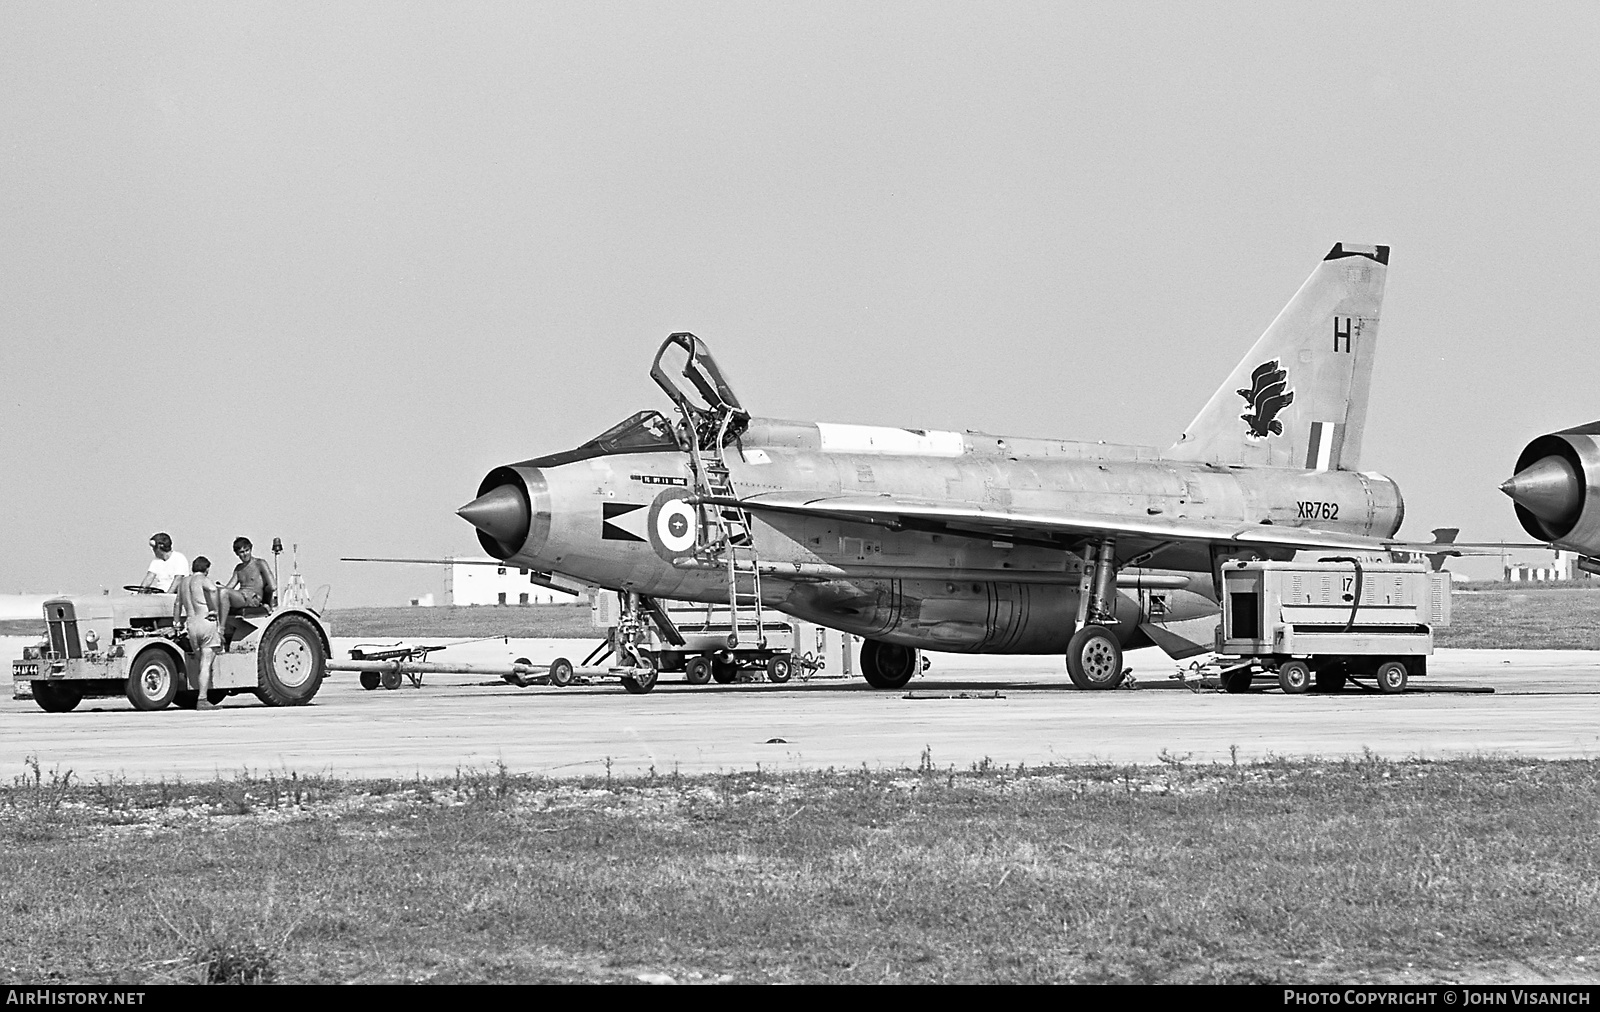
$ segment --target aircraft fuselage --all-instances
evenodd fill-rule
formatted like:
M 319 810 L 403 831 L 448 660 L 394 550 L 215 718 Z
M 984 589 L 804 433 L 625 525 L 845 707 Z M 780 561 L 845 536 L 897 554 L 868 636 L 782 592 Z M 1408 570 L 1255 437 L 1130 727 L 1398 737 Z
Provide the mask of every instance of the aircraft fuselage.
M 1378 537 L 1392 536 L 1402 523 L 1403 503 L 1395 482 L 1378 474 L 1164 460 L 1156 449 L 1136 446 L 756 419 L 725 455 L 732 485 L 738 496 L 784 490 L 956 500 L 1002 510 L 1048 510 L 1305 527 Z M 1061 653 L 1074 631 L 1083 561 L 1068 545 L 972 537 L 953 531 L 891 529 L 870 524 L 766 513 L 752 516 L 765 605 L 807 620 L 885 642 L 946 651 L 1000 653 Z M 479 496 L 506 485 L 525 495 L 528 521 L 512 545 L 480 532 L 483 548 L 509 564 L 561 573 L 607 588 L 689 601 L 727 601 L 726 570 L 670 561 L 653 548 L 646 523 L 651 505 L 665 488 L 694 487 L 690 458 L 679 450 L 599 454 L 560 464 L 541 457 L 498 468 L 485 479 Z M 1125 645 L 1141 645 L 1138 626 L 1202 617 L 1216 611 L 1212 573 L 1227 547 L 1186 541 L 1138 551 L 1120 548 L 1115 629 Z

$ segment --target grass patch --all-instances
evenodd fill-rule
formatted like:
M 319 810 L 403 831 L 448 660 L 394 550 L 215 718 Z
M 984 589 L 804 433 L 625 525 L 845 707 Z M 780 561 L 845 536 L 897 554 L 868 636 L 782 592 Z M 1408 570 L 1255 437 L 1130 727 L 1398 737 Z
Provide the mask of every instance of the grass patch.
M 1452 625 L 1436 631 L 1436 646 L 1447 648 L 1510 649 L 1571 649 L 1600 650 L 1600 592 L 1600 581 L 1550 587 L 1509 586 L 1504 584 L 1475 584 L 1471 590 L 1455 592 L 1452 599 Z
M 1600 649 L 1600 584 L 1598 580 L 1546 587 L 1512 586 L 1498 583 L 1474 583 L 1453 597 L 1453 624 L 1437 631 L 1436 643 L 1438 647 L 1508 649 Z M 591 625 L 588 605 L 575 603 L 496 607 L 376 608 L 336 609 L 328 614 L 336 636 L 399 638 L 415 640 L 497 636 L 569 638 L 600 638 Z M 0 635 L 44 635 L 43 620 L 0 621 Z
M 247 775 L 201 783 L 80 782 L 68 772 L 30 767 L 0 794 L 0 843 L 9 875 L 0 910 L 0 977 L 91 982 L 228 981 L 799 981 L 1296 981 L 1470 979 L 1514 961 L 1560 980 L 1592 978 L 1600 925 L 1600 761 L 1298 762 L 1193 766 L 1171 755 L 1161 767 L 942 768 L 927 754 L 917 769 L 552 781 L 497 770 L 436 779 L 356 781 Z

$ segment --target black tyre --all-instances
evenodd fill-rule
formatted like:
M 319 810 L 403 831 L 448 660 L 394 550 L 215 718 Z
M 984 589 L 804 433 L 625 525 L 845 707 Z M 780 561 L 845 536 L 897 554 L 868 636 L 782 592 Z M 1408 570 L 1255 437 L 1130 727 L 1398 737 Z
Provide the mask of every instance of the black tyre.
M 719 684 L 731 684 L 737 679 L 739 669 L 737 663 L 730 660 L 721 660 L 712 660 L 711 671 L 713 679 Z
M 869 684 L 875 688 L 892 690 L 904 687 L 914 675 L 921 671 L 920 652 L 916 649 L 896 644 L 868 639 L 863 641 L 860 657 L 862 675 Z
M 183 690 L 176 693 L 174 697 L 174 706 L 180 709 L 189 710 L 196 710 L 199 697 L 197 691 Z M 217 705 L 227 698 L 228 690 L 212 689 L 207 693 L 207 701 L 212 705 Z
M 1327 667 L 1318 669 L 1315 674 L 1315 688 L 1318 693 L 1337 693 L 1342 691 L 1346 686 L 1348 679 L 1347 675 L 1342 667 Z
M 1248 670 L 1237 672 L 1225 672 L 1220 677 L 1222 687 L 1226 693 L 1239 694 L 1248 692 L 1252 684 L 1253 679 L 1252 672 Z
M 171 656 L 161 649 L 151 648 L 139 653 L 130 669 L 125 691 L 128 699 L 137 710 L 150 711 L 163 709 L 172 703 L 179 686 L 177 667 Z
M 1399 661 L 1391 660 L 1384 662 L 1378 666 L 1375 677 L 1380 690 L 1389 694 L 1396 694 L 1404 692 L 1407 686 L 1409 674 L 1405 664 Z
M 254 693 L 268 706 L 302 705 L 309 702 L 319 690 L 325 671 L 326 657 L 319 632 L 312 622 L 302 616 L 291 614 L 280 617 L 269 626 L 261 638 L 257 653 L 258 669 L 258 686 Z
M 1309 665 L 1299 660 L 1291 660 L 1283 663 L 1278 669 L 1278 677 L 1280 688 L 1287 694 L 1301 694 L 1306 692 L 1311 682 L 1312 674 Z
M 652 667 L 643 667 L 635 669 L 635 674 L 622 678 L 622 684 L 626 691 L 632 694 L 644 694 L 650 692 L 656 685 L 658 678 L 658 672 Z
M 1075 685 L 1083 689 L 1114 689 L 1124 680 L 1122 647 L 1113 634 L 1103 626 L 1087 625 L 1075 633 L 1069 641 L 1066 658 L 1069 675 Z
M 786 654 L 778 654 L 769 659 L 766 666 L 767 679 L 774 683 L 785 683 L 790 680 L 793 669 L 793 658 Z
M 77 707 L 83 698 L 81 688 L 68 683 L 53 683 L 36 679 L 32 684 L 33 697 L 37 705 L 46 712 L 57 713 L 69 712 Z
M 712 663 L 709 657 L 703 656 L 694 656 L 687 661 L 684 669 L 685 673 L 685 679 L 689 684 L 704 685 L 711 681 L 712 675 Z
M 558 687 L 565 687 L 571 685 L 574 679 L 575 672 L 572 662 L 564 657 L 558 657 L 550 664 L 549 673 L 550 683 Z
M 364 670 L 359 673 L 359 681 L 362 688 L 366 690 L 376 690 L 379 686 L 381 682 L 381 677 L 378 671 Z
M 396 690 L 400 688 L 402 683 L 402 674 L 397 670 L 390 670 L 381 671 L 380 678 L 380 683 L 383 689 L 388 690 Z

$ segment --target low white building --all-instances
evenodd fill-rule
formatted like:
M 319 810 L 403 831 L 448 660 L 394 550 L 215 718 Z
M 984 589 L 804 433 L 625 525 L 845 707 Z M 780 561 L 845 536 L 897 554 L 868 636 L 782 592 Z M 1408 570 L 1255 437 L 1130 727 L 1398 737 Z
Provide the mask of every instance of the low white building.
M 1505 566 L 1505 580 L 1509 582 L 1553 582 L 1580 579 L 1587 579 L 1590 575 L 1576 568 L 1577 555 L 1573 552 L 1555 551 L 1553 560 L 1539 562 L 1526 562 L 1510 563 Z
M 547 603 L 568 603 L 577 600 L 574 596 L 532 583 L 529 569 L 509 566 L 486 557 L 470 558 L 452 558 L 445 577 L 446 596 L 449 604 L 460 606 L 495 605 L 523 605 Z

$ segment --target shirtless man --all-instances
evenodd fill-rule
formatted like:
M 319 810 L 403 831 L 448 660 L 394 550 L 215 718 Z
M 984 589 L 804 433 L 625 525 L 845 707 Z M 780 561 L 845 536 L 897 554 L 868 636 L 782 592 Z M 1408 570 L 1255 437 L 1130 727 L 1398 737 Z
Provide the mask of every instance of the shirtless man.
M 198 556 L 192 564 L 192 573 L 178 581 L 173 614 L 175 627 L 180 621 L 186 621 L 185 628 L 192 648 L 200 654 L 197 709 L 209 710 L 214 708 L 208 699 L 212 680 L 212 668 L 221 642 L 217 617 L 217 603 L 220 597 L 219 589 L 209 576 L 210 562 L 205 556 Z
M 227 584 L 219 592 L 219 627 L 224 637 L 223 649 L 227 649 L 226 637 L 230 609 L 234 608 L 259 606 L 272 600 L 276 588 L 270 568 L 260 559 L 252 558 L 253 545 L 248 538 L 240 537 L 233 542 L 233 550 L 240 560 Z

